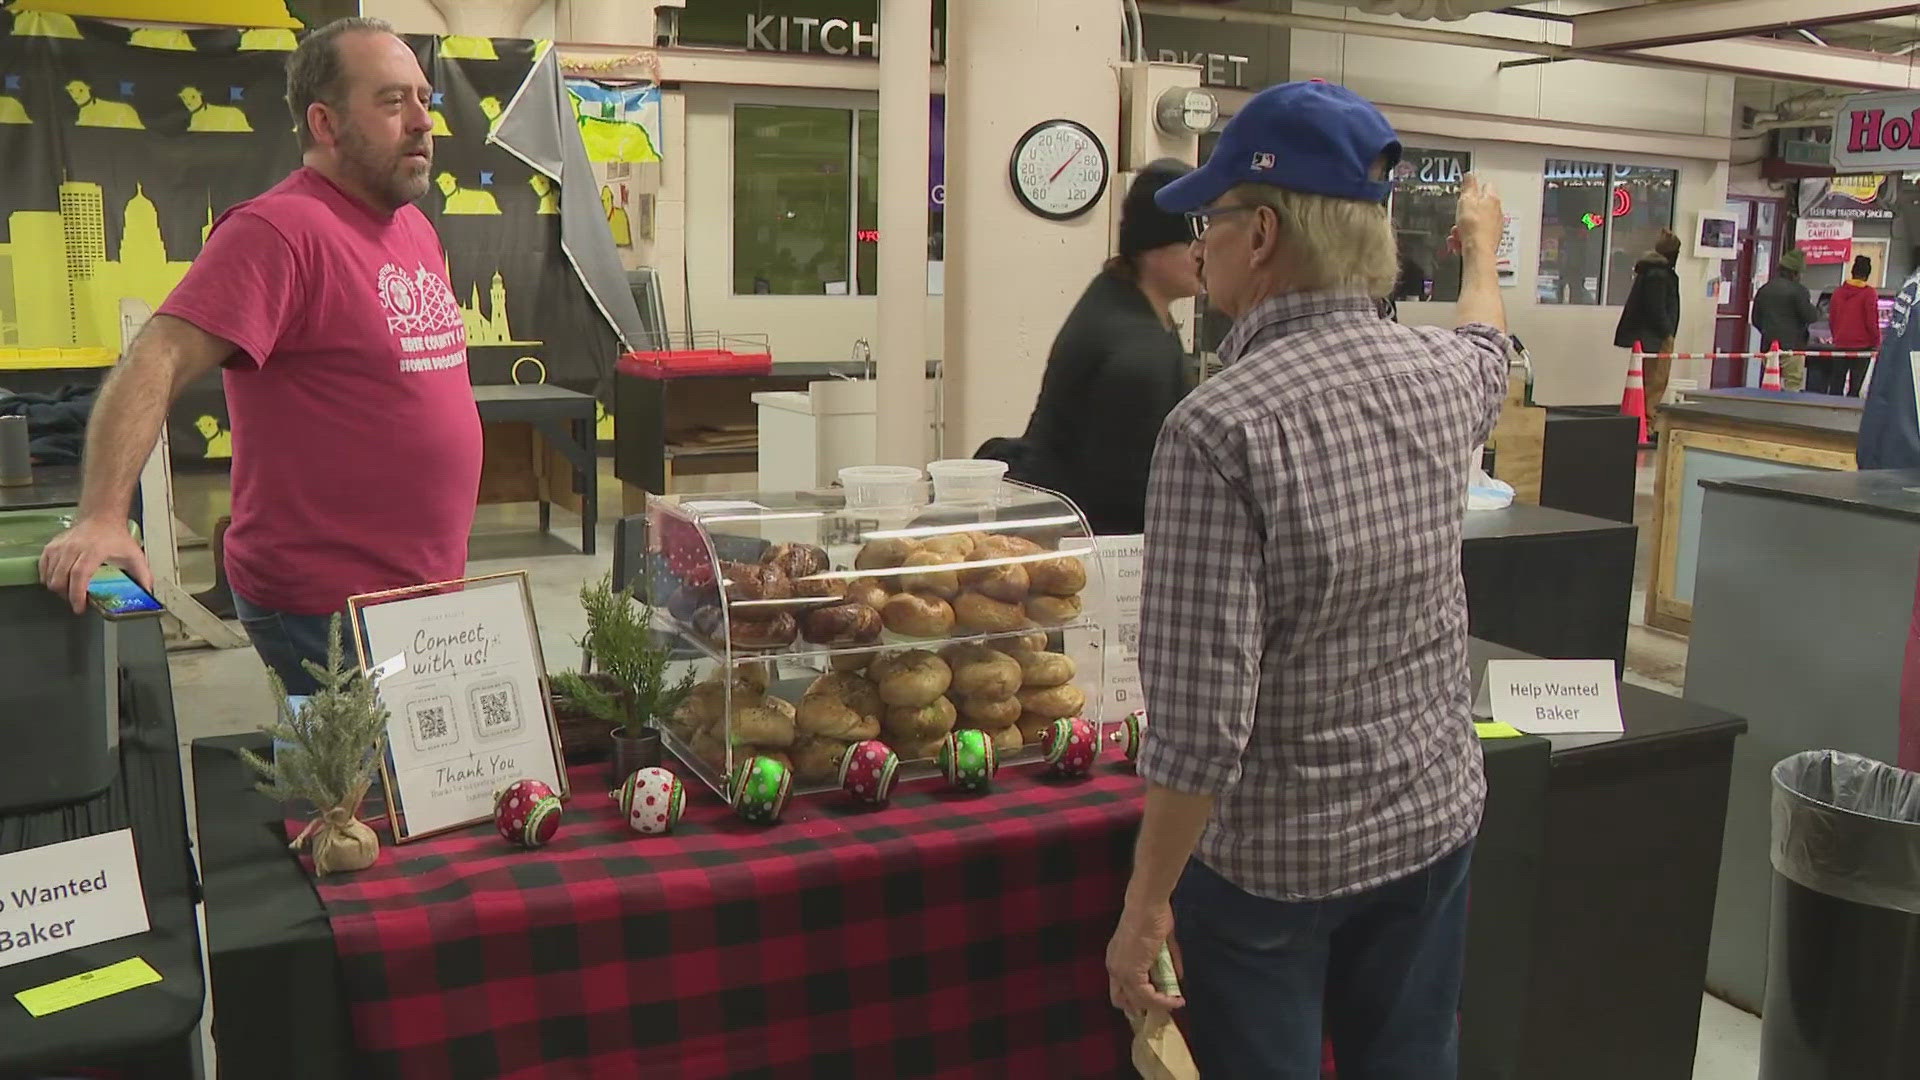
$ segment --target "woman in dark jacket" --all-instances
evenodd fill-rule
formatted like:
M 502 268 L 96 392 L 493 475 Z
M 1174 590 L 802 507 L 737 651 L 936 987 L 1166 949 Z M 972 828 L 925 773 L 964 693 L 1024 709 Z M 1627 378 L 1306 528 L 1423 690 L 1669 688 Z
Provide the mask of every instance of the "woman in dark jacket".
M 1680 239 L 1669 230 L 1662 230 L 1654 245 L 1654 250 L 1640 259 L 1634 267 L 1634 280 L 1617 326 L 1614 341 L 1616 347 L 1632 349 L 1637 345 L 1644 352 L 1657 354 L 1672 353 L 1680 317 L 1679 286 L 1676 264 L 1681 248 Z M 1657 409 L 1663 400 L 1670 376 L 1671 358 L 1652 354 L 1643 359 L 1646 400 L 1650 408 Z
M 1083 509 L 1097 534 L 1129 534 L 1142 532 L 1146 486 L 1156 439 L 1165 417 L 1191 388 L 1186 355 L 1170 315 L 1171 302 L 1195 295 L 1199 286 L 1190 228 L 1184 217 L 1157 209 L 1153 194 L 1189 169 L 1177 161 L 1164 159 L 1147 166 L 1131 185 L 1123 201 L 1118 253 L 1093 280 L 1068 317 L 1052 346 L 1038 399 L 1025 434 L 1024 459 L 1010 469 L 1015 476 L 1063 492 Z

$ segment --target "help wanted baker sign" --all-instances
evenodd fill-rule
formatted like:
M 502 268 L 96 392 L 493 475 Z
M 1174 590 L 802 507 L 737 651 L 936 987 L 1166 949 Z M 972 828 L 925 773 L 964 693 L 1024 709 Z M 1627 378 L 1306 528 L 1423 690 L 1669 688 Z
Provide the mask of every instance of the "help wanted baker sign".
M 1473 713 L 1533 734 L 1620 733 L 1624 729 L 1613 663 L 1609 660 L 1493 660 L 1489 661 Z
M 0 855 L 0 968 L 10 965 L 149 930 L 147 912 L 130 829 Z

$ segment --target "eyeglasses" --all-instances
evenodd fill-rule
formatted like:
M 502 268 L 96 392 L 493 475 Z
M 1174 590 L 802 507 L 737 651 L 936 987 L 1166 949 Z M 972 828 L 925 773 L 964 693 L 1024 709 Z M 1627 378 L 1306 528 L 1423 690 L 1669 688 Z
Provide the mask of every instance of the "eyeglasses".
M 1248 212 L 1258 208 L 1254 206 L 1244 205 L 1231 205 L 1225 206 L 1204 208 L 1185 212 L 1194 240 L 1201 240 L 1210 226 L 1212 219 L 1236 213 Z

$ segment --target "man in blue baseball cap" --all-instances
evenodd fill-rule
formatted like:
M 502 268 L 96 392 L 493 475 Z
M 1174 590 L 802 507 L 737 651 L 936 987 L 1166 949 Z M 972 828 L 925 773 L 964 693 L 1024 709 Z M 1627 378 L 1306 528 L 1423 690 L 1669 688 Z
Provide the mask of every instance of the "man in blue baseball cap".
M 1503 222 L 1497 195 L 1472 175 L 1463 183 L 1454 238 L 1464 262 L 1456 329 L 1401 326 L 1376 314 L 1398 276 L 1394 236 L 1385 205 L 1402 146 L 1383 115 L 1347 89 L 1313 81 L 1265 89 L 1228 123 L 1207 164 L 1160 190 L 1158 205 L 1190 217 L 1209 298 L 1235 321 L 1221 349 L 1225 372 L 1203 384 L 1170 413 L 1155 447 L 1146 508 L 1140 661 L 1149 721 L 1137 764 L 1150 785 L 1131 883 L 1107 959 L 1115 1005 L 1134 1010 L 1192 1005 L 1188 1028 L 1202 1076 L 1317 1079 L 1323 1031 L 1331 1035 L 1341 1076 L 1373 1080 L 1450 1080 L 1457 1075 L 1457 1027 L 1470 854 L 1486 791 L 1470 707 L 1466 609 L 1459 560 L 1468 460 L 1493 429 L 1507 385 L 1504 317 L 1495 262 Z M 1168 997 L 1149 977 L 1163 945 L 1174 945 L 1184 998 Z

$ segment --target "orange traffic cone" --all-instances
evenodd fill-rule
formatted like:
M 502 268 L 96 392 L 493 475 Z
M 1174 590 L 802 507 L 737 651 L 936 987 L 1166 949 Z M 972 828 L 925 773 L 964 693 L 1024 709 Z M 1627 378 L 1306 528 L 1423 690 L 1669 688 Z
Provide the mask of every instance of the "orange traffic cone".
M 1774 341 L 1767 355 L 1759 388 L 1763 390 L 1781 391 L 1784 389 L 1780 362 L 1780 342 Z
M 1647 407 L 1641 358 L 1642 354 L 1640 342 L 1635 342 L 1624 391 L 1621 411 L 1623 415 L 1636 416 L 1639 420 L 1639 444 L 1643 446 L 1650 444 L 1647 420 Z

